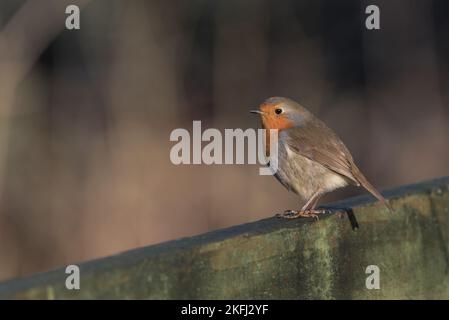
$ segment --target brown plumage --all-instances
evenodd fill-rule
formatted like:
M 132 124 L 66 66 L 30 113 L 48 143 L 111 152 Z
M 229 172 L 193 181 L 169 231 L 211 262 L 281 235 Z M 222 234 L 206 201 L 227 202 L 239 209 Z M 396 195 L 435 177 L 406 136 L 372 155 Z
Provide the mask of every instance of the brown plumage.
M 370 184 L 355 164 L 353 158 L 347 148 L 336 134 L 320 120 L 302 106 L 290 99 L 277 97 L 267 99 L 258 110 L 251 111 L 261 115 L 263 127 L 267 129 L 279 129 L 278 161 L 276 177 L 285 187 L 301 196 L 306 202 L 300 211 L 286 211 L 283 217 L 315 216 L 323 211 L 316 208 L 319 198 L 326 193 L 351 184 L 358 186 L 362 186 L 392 211 L 392 208 L 379 192 Z

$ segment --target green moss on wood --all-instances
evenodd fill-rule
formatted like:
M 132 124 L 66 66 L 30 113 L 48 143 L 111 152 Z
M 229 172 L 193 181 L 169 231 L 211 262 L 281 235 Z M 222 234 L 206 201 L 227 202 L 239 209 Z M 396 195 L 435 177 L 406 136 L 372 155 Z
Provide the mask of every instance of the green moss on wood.
M 388 193 L 396 210 L 394 214 L 389 213 L 381 204 L 371 202 L 371 197 L 360 197 L 335 204 L 344 207 L 352 207 L 360 228 L 354 231 L 346 217 L 342 219 L 333 214 L 318 221 L 268 219 L 206 234 L 139 249 L 114 256 L 81 264 L 81 290 L 69 291 L 64 287 L 66 274 L 63 269 L 0 284 L 0 298 L 52 299 L 68 298 L 175 299 L 249 299 L 253 298 L 270 299 L 428 299 L 449 299 L 449 259 L 448 250 L 449 228 L 449 177 L 399 188 Z M 365 286 L 365 268 L 373 263 L 381 269 L 381 290 L 368 290 Z

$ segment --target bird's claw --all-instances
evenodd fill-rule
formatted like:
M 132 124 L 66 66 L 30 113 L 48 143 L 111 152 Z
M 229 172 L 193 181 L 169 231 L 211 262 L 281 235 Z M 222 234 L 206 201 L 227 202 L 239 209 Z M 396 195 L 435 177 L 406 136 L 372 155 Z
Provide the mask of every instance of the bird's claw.
M 312 209 L 310 210 L 301 210 L 297 211 L 293 210 L 287 210 L 282 213 L 275 214 L 277 218 L 291 219 L 300 218 L 314 218 L 319 221 L 319 214 L 330 212 L 328 210 L 324 209 Z
M 278 218 L 287 218 L 285 219 L 292 218 L 297 218 L 298 216 L 298 211 L 292 210 L 286 210 L 282 213 L 277 213 L 275 216 Z

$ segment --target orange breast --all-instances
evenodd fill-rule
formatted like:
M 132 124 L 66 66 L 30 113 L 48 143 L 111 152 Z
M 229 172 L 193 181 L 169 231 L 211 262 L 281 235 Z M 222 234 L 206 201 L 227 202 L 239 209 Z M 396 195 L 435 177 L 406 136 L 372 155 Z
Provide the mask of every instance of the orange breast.
M 268 115 L 263 115 L 262 118 L 262 125 L 265 130 L 266 128 L 266 144 L 265 149 L 267 158 L 269 156 L 270 144 L 270 129 L 278 129 L 278 135 L 280 131 L 286 129 L 294 127 L 294 123 L 290 120 L 285 117 L 276 117 Z

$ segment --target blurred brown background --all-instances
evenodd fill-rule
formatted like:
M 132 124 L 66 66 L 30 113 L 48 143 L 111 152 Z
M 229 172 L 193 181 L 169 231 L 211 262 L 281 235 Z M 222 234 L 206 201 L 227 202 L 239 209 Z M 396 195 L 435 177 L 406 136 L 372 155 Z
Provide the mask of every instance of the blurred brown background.
M 1 0 L 0 8 L 0 280 L 40 271 L 129 249 L 263 218 L 299 205 L 295 195 L 286 191 L 273 177 L 258 175 L 258 166 L 243 165 L 209 166 L 204 165 L 176 166 L 169 161 L 170 131 L 181 126 L 191 131 L 192 120 L 202 120 L 204 128 L 256 128 L 260 122 L 247 111 L 269 96 L 287 96 L 299 101 L 328 123 L 344 140 L 367 177 L 381 189 L 449 174 L 449 1 L 385 1 L 209 0 L 174 1 L 114 0 Z M 81 31 L 64 30 L 66 4 L 82 5 Z M 376 3 L 381 9 L 381 31 L 365 30 L 365 6 Z M 364 192 L 349 188 L 327 197 L 327 201 Z

